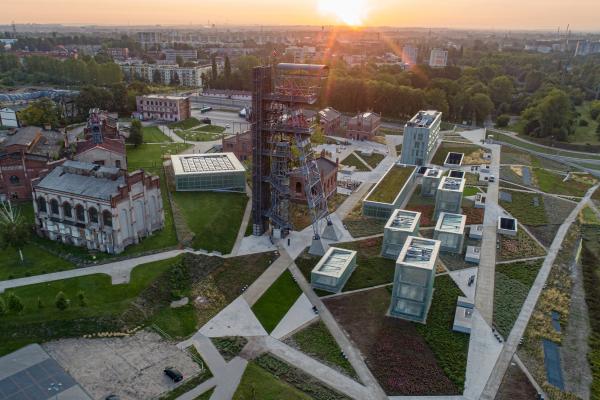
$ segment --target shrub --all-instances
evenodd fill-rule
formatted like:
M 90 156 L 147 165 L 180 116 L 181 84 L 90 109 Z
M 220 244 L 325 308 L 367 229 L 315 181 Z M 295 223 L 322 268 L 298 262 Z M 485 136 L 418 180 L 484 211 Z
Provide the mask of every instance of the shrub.
M 23 310 L 24 306 L 21 300 L 18 296 L 11 292 L 11 293 L 8 294 L 8 309 L 12 312 L 19 313 Z
M 510 120 L 510 118 L 508 115 L 505 114 L 499 115 L 496 120 L 496 126 L 499 127 L 507 127 Z
M 580 119 L 578 125 L 581 127 L 585 127 L 589 125 L 588 121 L 585 119 Z
M 79 302 L 80 307 L 85 307 L 88 305 L 86 296 L 85 295 L 84 291 L 80 290 L 77 294 L 78 304 Z
M 64 293 L 62 291 L 57 294 L 57 295 L 55 299 L 55 304 L 58 309 L 62 311 L 66 310 L 69 306 L 69 301 Z

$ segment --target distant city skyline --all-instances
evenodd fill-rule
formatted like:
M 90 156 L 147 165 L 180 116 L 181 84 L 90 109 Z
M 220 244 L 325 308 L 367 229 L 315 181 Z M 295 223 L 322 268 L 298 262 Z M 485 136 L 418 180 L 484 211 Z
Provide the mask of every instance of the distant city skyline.
M 600 0 L 531 0 L 518 2 L 514 0 L 455 0 L 451 2 L 440 0 L 419 1 L 413 0 L 301 0 L 285 2 L 278 0 L 255 0 L 251 2 L 242 0 L 105 0 L 101 2 L 86 0 L 3 0 L 0 24 L 12 23 L 106 25 L 209 25 L 326 25 L 343 24 L 370 26 L 493 29 L 555 30 L 560 26 L 563 31 L 569 23 L 573 31 L 600 31 Z

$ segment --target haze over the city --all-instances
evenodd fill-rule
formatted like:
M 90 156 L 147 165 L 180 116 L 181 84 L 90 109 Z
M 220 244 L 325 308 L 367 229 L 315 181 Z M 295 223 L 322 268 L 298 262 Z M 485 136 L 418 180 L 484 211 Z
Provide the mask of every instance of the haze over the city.
M 228 25 L 317 25 L 346 24 L 356 26 L 438 27 L 488 29 L 552 29 L 569 24 L 573 30 L 599 30 L 600 1 L 595 0 L 575 0 L 571 1 L 547 0 L 530 0 L 525 2 L 513 0 L 456 0 L 451 2 L 440 0 L 417 1 L 413 0 L 316 0 L 284 2 L 277 0 L 254 2 L 239 0 L 106 0 L 101 3 L 89 0 L 3 0 L 0 23 L 39 23 L 122 25 L 144 25 L 148 24 L 177 25 L 203 25 L 207 24 Z

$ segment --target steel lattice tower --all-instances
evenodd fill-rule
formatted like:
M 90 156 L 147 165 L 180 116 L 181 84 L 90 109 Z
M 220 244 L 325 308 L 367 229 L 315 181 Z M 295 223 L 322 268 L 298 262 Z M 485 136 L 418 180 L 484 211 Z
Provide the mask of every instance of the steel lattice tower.
M 328 67 L 323 65 L 291 64 L 282 63 L 275 66 L 256 67 L 253 71 L 253 95 L 252 102 L 253 110 L 251 115 L 253 155 L 252 177 L 253 187 L 252 195 L 253 231 L 254 235 L 260 235 L 268 230 L 269 224 L 284 237 L 292 227 L 289 214 L 289 174 L 293 166 L 299 168 L 304 179 L 304 190 L 311 215 L 315 238 L 319 239 L 319 222 L 329 214 L 318 167 L 313 155 L 310 139 L 314 129 L 308 122 L 303 112 L 303 107 L 316 103 L 323 82 L 328 76 Z M 296 149 L 297 156 L 293 156 L 292 148 Z

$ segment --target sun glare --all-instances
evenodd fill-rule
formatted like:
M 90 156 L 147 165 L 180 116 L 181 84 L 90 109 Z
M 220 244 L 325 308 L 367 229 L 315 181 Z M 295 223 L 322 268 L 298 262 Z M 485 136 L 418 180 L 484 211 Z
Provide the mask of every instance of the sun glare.
M 367 0 L 319 0 L 318 5 L 319 12 L 325 15 L 331 15 L 337 18 L 339 21 L 352 26 L 357 26 L 362 25 L 368 11 Z

